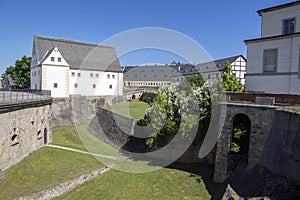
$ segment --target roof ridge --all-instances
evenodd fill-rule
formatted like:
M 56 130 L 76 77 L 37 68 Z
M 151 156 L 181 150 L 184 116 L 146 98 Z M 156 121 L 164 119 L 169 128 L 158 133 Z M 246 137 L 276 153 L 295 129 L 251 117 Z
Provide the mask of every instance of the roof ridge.
M 110 48 L 115 48 L 112 46 L 102 44 L 98 44 L 89 42 L 86 42 L 74 40 L 59 38 L 46 36 L 36 35 L 34 35 L 34 39 L 35 38 L 46 40 L 62 42 L 76 44 L 84 45 L 89 46 L 99 47 Z

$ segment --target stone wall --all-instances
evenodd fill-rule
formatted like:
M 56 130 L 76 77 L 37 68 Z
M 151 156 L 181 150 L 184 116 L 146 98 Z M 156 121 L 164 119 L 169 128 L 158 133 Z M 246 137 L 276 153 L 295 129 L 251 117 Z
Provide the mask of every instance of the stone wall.
M 120 97 L 112 96 L 104 96 L 90 97 L 78 95 L 72 95 L 68 98 L 55 98 L 52 105 L 53 111 L 53 127 L 60 127 L 67 126 L 78 123 L 78 121 L 95 116 L 97 108 L 107 105 L 111 105 L 116 103 L 125 102 L 127 97 L 123 96 L 118 96 Z
M 225 94 L 228 95 L 230 97 L 230 101 L 245 101 L 254 102 L 256 101 L 256 97 L 266 97 L 275 98 L 275 103 L 278 104 L 300 104 L 300 95 L 286 94 L 278 94 L 260 93 L 246 92 L 242 93 L 228 92 Z
M 286 111 L 280 110 L 276 110 L 275 115 L 274 121 L 269 137 L 267 141 L 262 155 L 261 160 L 262 165 L 271 170 L 272 172 L 277 173 L 293 181 L 299 185 L 300 183 L 300 126 L 300 113 Z
M 95 136 L 105 142 L 116 147 L 117 148 L 122 148 L 127 142 L 130 136 L 133 135 L 134 131 L 134 127 L 136 123 L 134 119 L 124 116 L 121 115 L 102 108 L 98 108 L 96 116 L 90 124 L 88 128 L 89 132 L 90 132 Z
M 0 106 L 0 121 L 1 125 L 0 134 L 0 169 L 4 170 L 8 168 L 16 163 L 28 155 L 32 152 L 47 144 L 52 142 L 51 117 L 51 99 L 38 100 L 27 102 L 21 102 L 12 104 L 8 103 Z
M 97 114 L 90 124 L 88 128 L 89 132 L 98 138 L 107 143 L 113 146 L 118 149 L 126 150 L 130 152 L 143 153 L 147 153 L 147 147 L 145 144 L 145 138 L 149 135 L 146 130 L 142 127 L 138 125 L 137 121 L 129 117 L 123 116 L 121 115 L 102 108 L 97 109 Z M 183 150 L 187 148 L 182 143 L 182 148 L 179 144 L 168 147 L 161 155 L 155 154 L 148 155 L 150 160 L 156 159 L 171 160 L 178 158 L 177 161 L 182 163 L 203 162 L 213 163 L 214 153 L 212 151 L 209 155 L 202 159 L 199 158 L 199 154 L 200 146 L 191 145 L 187 151 Z
M 249 117 L 251 122 L 250 137 L 248 157 L 248 167 L 250 168 L 255 166 L 259 164 L 265 143 L 270 133 L 273 120 L 274 120 L 274 111 L 276 107 L 272 106 L 261 105 L 241 104 L 232 104 L 228 103 L 223 105 L 222 109 L 226 109 L 226 112 L 223 113 L 224 116 L 220 116 L 221 118 L 225 118 L 225 122 L 221 130 L 220 136 L 217 143 L 217 147 L 215 161 L 215 165 L 214 180 L 217 182 L 221 182 L 225 181 L 229 174 L 228 173 L 229 166 L 228 161 L 228 156 L 229 154 L 232 135 L 233 122 L 234 118 L 237 114 L 244 114 Z

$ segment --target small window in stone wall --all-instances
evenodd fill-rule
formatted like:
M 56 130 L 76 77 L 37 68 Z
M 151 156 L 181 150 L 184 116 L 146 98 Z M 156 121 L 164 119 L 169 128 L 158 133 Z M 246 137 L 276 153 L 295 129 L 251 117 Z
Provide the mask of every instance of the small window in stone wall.
M 42 132 L 39 130 L 37 134 L 37 138 L 38 140 L 42 139 Z
M 15 127 L 11 133 L 10 132 L 11 142 L 11 146 L 14 146 L 18 144 L 19 142 L 19 137 L 18 139 L 19 134 L 19 130 L 16 128 Z

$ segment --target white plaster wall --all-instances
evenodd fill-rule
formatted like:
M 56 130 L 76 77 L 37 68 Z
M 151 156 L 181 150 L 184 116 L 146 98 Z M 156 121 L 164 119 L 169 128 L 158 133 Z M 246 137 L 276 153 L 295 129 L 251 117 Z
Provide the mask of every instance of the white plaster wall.
M 269 49 L 278 48 L 278 65 L 277 72 L 289 72 L 290 70 L 291 56 L 291 39 L 281 39 L 283 40 L 265 41 L 252 43 L 248 43 L 247 56 L 247 74 L 256 73 L 263 73 L 263 53 L 265 49 Z
M 69 67 L 63 66 L 62 66 L 42 65 L 42 77 L 43 75 L 42 84 L 42 89 L 45 90 L 51 90 L 51 96 L 54 97 L 68 97 L 69 95 L 69 86 L 68 82 L 69 76 Z M 58 88 L 54 88 L 54 83 L 58 84 Z
M 59 50 L 55 47 L 52 52 L 42 63 L 43 64 L 48 65 L 63 66 L 69 66 L 69 65 L 66 61 L 62 56 Z M 54 61 L 51 61 L 51 57 L 54 57 Z M 61 62 L 58 62 L 58 58 L 61 58 Z
M 291 7 L 273 11 L 265 13 L 262 14 L 262 32 L 261 36 L 264 37 L 279 35 L 282 35 L 282 23 L 283 19 L 296 18 L 296 28 L 295 32 L 300 32 L 300 5 L 292 7 Z
M 248 43 L 247 62 L 247 73 L 250 76 L 246 76 L 246 91 L 262 91 L 270 93 L 279 93 L 296 94 L 300 94 L 299 87 L 300 89 L 300 82 L 298 76 L 300 68 L 300 62 L 299 58 L 300 54 L 300 36 L 277 40 L 256 42 L 252 43 Z M 278 64 L 276 73 L 267 75 L 263 73 L 263 53 L 264 49 L 270 49 L 273 48 L 278 48 Z M 289 73 L 284 75 L 279 73 Z M 252 73 L 255 76 L 251 76 Z
M 70 70 L 69 73 L 69 89 L 70 95 L 75 94 L 80 94 L 86 96 L 98 96 L 115 95 L 115 96 L 124 94 L 123 93 L 123 75 L 122 73 L 112 72 L 106 72 L 86 70 Z M 74 72 L 76 76 L 72 76 L 72 72 Z M 94 83 L 96 86 L 96 88 L 93 88 Z M 112 85 L 112 89 L 109 88 L 110 85 Z M 78 73 L 80 73 L 80 77 L 78 77 Z M 114 74 L 115 78 L 113 79 L 112 77 Z M 75 84 L 77 84 L 77 88 L 75 88 Z M 107 77 L 107 75 L 110 75 L 110 78 Z M 98 74 L 98 77 L 95 75 Z M 92 78 L 91 74 L 93 74 Z
M 32 67 L 31 70 L 31 75 L 30 80 L 31 84 L 30 88 L 34 90 L 35 89 L 35 85 L 36 85 L 36 89 L 39 90 L 43 89 L 42 88 L 41 85 L 41 67 Z M 36 75 L 34 77 L 34 71 Z
M 253 76 L 247 77 L 246 82 L 246 91 L 264 92 L 269 93 L 290 94 L 300 94 L 300 80 L 297 75 L 282 75 L 280 76 Z

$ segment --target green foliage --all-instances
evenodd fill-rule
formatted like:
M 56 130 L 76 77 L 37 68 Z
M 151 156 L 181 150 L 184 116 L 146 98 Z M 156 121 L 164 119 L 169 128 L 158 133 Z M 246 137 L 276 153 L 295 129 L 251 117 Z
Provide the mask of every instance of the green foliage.
M 240 141 L 242 137 L 243 136 L 245 135 L 247 131 L 245 130 L 240 129 L 242 128 L 234 128 L 233 136 L 232 139 L 231 146 L 230 148 L 231 152 L 239 153 L 241 149 L 241 146 Z
M 14 66 L 8 66 L 6 70 L 1 76 L 2 79 L 6 79 L 5 78 L 9 73 L 15 82 L 18 85 L 27 88 L 30 86 L 30 73 L 31 57 L 29 57 L 23 56 L 22 58 L 16 61 Z
M 234 73 L 232 73 L 231 64 L 228 62 L 227 62 L 224 69 L 224 72 L 219 80 L 223 85 L 223 87 L 225 91 L 242 92 L 244 88 L 242 84 L 238 78 L 236 77 Z
M 177 133 L 181 133 L 181 138 L 187 140 L 193 140 L 192 133 L 196 131 L 197 133 L 196 138 L 204 138 L 209 123 L 211 107 L 211 97 L 210 93 L 212 89 L 208 83 L 206 83 L 201 75 L 193 75 L 186 77 L 186 80 L 178 84 L 173 84 L 167 87 L 163 87 L 158 90 L 158 94 L 152 103 L 144 118 L 144 124 L 148 125 L 148 131 L 152 133 L 151 137 L 147 139 L 147 143 L 150 148 L 153 149 L 161 147 L 167 144 Z M 198 131 L 194 129 L 198 127 Z

